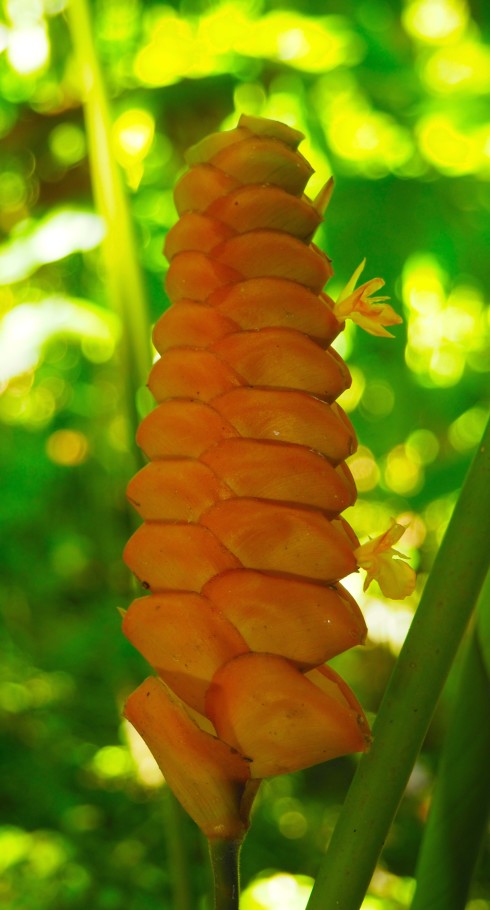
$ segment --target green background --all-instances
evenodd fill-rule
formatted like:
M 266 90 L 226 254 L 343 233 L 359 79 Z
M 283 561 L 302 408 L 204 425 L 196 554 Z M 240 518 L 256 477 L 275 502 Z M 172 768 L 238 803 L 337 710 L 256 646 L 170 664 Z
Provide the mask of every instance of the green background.
M 490 186 L 490 12 L 485 3 L 442 0 L 277 3 L 259 2 L 145 4 L 103 1 L 91 6 L 93 29 L 111 103 L 113 151 L 123 173 L 148 302 L 148 351 L 151 325 L 166 306 L 162 239 L 176 218 L 171 195 L 187 147 L 213 130 L 233 127 L 241 111 L 284 120 L 306 133 L 301 149 L 316 169 L 307 193 L 313 195 L 333 173 L 335 194 L 316 242 L 332 257 L 335 274 L 327 289 L 334 298 L 365 256 L 365 279 L 381 275 L 403 325 L 394 329 L 395 340 L 375 339 L 350 325 L 336 345 L 352 371 L 353 383 L 343 402 L 357 430 L 360 448 L 351 465 L 359 486 L 359 500 L 348 516 L 361 539 L 384 531 L 392 515 L 409 526 L 400 546 L 420 573 L 417 592 L 401 605 L 385 601 L 375 584 L 363 595 L 358 577 L 348 583 L 366 613 L 370 642 L 334 661 L 369 712 L 375 712 L 483 427 L 488 407 Z M 0 130 L 2 145 L 0 184 L 0 603 L 3 616 L 0 677 L 1 753 L 0 903 L 14 910 L 210 907 L 207 850 L 192 822 L 178 815 L 168 792 L 120 718 L 122 702 L 149 669 L 122 636 L 117 608 L 126 608 L 136 591 L 120 555 L 134 524 L 123 493 L 138 460 L 120 348 L 121 324 L 108 291 L 100 245 L 105 227 L 94 209 L 82 107 L 82 83 L 63 0 L 13 0 L 4 3 L 0 37 Z M 301 910 L 319 864 L 355 766 L 354 756 L 264 784 L 243 854 L 244 910 L 279 907 Z M 455 683 L 451 677 L 365 902 L 365 908 L 403 908 L 409 906 L 416 858 Z M 488 848 L 480 857 L 471 897 L 471 910 L 490 908 Z M 140 416 L 149 408 L 144 388 L 136 396 Z

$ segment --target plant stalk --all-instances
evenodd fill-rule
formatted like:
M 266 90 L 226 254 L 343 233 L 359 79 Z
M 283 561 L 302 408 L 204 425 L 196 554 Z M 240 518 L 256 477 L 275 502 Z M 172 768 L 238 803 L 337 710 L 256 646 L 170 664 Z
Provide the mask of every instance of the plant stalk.
M 168 865 L 173 902 L 173 910 L 193 910 L 193 900 L 186 845 L 185 826 L 187 819 L 183 809 L 170 789 L 166 786 L 163 795 L 163 808 L 165 827 L 165 838 L 168 857 Z
M 417 888 L 410 910 L 465 910 L 472 876 L 486 827 L 490 806 L 490 789 L 488 785 L 488 769 L 490 754 L 490 726 L 489 722 L 490 678 L 487 674 L 478 633 L 478 617 L 490 610 L 490 573 L 479 599 L 476 621 L 468 641 L 459 680 L 459 687 L 453 708 L 436 776 L 434 792 L 416 869 Z
M 469 472 L 426 585 L 417 611 L 389 683 L 373 728 L 374 739 L 370 752 L 361 758 L 306 910 L 359 910 L 418 753 L 422 745 L 434 710 L 488 570 L 490 529 L 490 421 Z
M 238 910 L 239 904 L 239 861 L 242 842 L 235 840 L 213 839 L 209 841 L 209 848 L 214 880 L 214 888 L 215 910 Z
M 97 210 L 104 220 L 106 232 L 102 245 L 108 301 L 120 318 L 121 336 L 119 351 L 122 381 L 125 385 L 131 438 L 133 438 L 141 416 L 138 412 L 137 398 L 140 388 L 145 386 L 151 362 L 150 331 L 146 294 L 128 201 L 120 170 L 113 152 L 112 141 L 112 121 L 106 88 L 95 46 L 89 10 L 86 0 L 70 0 L 68 13 L 71 35 L 78 62 L 84 95 L 83 99 L 93 191 Z

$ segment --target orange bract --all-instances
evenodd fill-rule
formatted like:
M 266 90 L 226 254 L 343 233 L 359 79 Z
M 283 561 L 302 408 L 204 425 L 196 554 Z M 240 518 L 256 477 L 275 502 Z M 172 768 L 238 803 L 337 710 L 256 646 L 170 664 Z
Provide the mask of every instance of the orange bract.
M 284 232 L 304 240 L 312 235 L 321 221 L 321 217 L 305 198 L 297 198 L 279 187 L 252 185 L 238 188 L 232 192 L 215 200 L 208 208 L 208 213 L 220 222 L 241 233 L 265 228 Z
M 125 705 L 125 715 L 146 741 L 163 772 L 169 785 L 186 810 L 209 838 L 241 839 L 248 826 L 248 819 L 242 808 L 250 777 L 249 764 L 232 748 L 199 727 L 180 701 L 166 685 L 154 678 L 149 678 L 130 696 Z
M 249 804 L 260 777 L 289 772 L 369 746 L 369 732 L 361 708 L 348 686 L 323 662 L 365 640 L 366 628 L 359 608 L 338 581 L 363 564 L 372 578 L 379 569 L 389 591 L 396 590 L 403 571 L 387 565 L 397 533 L 362 547 L 341 513 L 356 500 L 355 484 L 345 461 L 357 446 L 354 428 L 335 400 L 350 385 L 349 369 L 330 346 L 348 316 L 380 334 L 397 319 L 389 307 L 367 297 L 382 281 L 374 278 L 355 292 L 356 273 L 336 304 L 322 289 L 332 274 L 330 259 L 310 241 L 326 210 L 334 186 L 330 179 L 313 202 L 303 192 L 313 169 L 296 149 L 302 134 L 276 121 L 244 116 L 235 130 L 208 136 L 186 154 L 189 170 L 179 179 L 174 194 L 179 220 L 166 237 L 165 254 L 170 263 L 165 283 L 171 306 L 154 327 L 154 343 L 161 356 L 150 373 L 149 386 L 158 405 L 142 422 L 136 439 L 151 462 L 129 483 L 128 497 L 145 521 L 126 546 L 125 561 L 152 594 L 134 601 L 124 618 L 123 630 L 162 678 L 147 680 L 129 699 L 125 714 L 147 742 L 177 796 L 208 837 L 240 838 L 246 829 Z
M 233 230 L 229 228 L 218 220 L 203 214 L 194 212 L 190 212 L 183 215 L 167 235 L 164 247 L 165 256 L 170 262 L 177 253 L 185 251 L 195 251 L 210 252 L 214 247 L 234 234 Z
M 238 435 L 231 424 L 212 408 L 202 402 L 195 400 L 182 399 L 165 402 L 158 406 L 141 422 L 136 440 L 149 459 L 158 459 L 170 456 L 197 457 L 214 444 L 224 439 Z
M 341 462 L 356 450 L 356 440 L 352 428 L 344 422 L 338 412 L 313 396 L 301 391 L 273 391 L 251 388 L 238 388 L 218 397 L 212 403 L 213 407 L 234 427 L 238 434 L 247 438 L 267 439 L 295 443 L 318 451 L 335 464 Z
M 311 246 L 307 246 L 298 239 L 282 232 L 269 230 L 256 230 L 243 234 L 238 234 L 216 247 L 213 253 L 213 260 L 236 271 L 243 279 L 261 277 L 277 277 L 295 281 L 314 292 L 319 292 L 332 273 L 329 261 Z
M 182 300 L 179 304 L 173 306 L 165 312 L 155 325 L 153 333 L 153 342 L 159 353 L 163 354 L 166 350 L 187 345 L 194 347 L 206 347 L 224 336 L 237 330 L 239 326 L 231 319 L 219 313 L 219 311 L 195 302 Z
M 220 499 L 234 495 L 224 482 L 220 482 L 215 473 L 199 461 L 192 459 L 168 459 L 152 462 L 136 474 L 128 486 L 127 494 L 131 503 L 143 518 L 148 521 L 163 520 L 181 522 L 193 522 L 198 521 L 203 512 Z
M 243 383 L 232 368 L 210 351 L 181 346 L 173 348 L 165 353 L 154 365 L 149 375 L 148 386 L 156 401 L 160 402 L 169 399 L 190 397 L 194 400 L 211 401 L 217 396 Z
M 273 327 L 255 331 L 231 333 L 210 346 L 211 350 L 216 354 L 238 374 L 247 385 L 295 389 L 309 392 L 318 397 L 332 401 L 350 385 L 350 376 L 344 364 L 301 333 L 293 330 Z
M 241 497 L 217 503 L 201 517 L 201 524 L 208 528 L 233 556 L 246 568 L 285 573 L 311 579 L 330 582 L 349 574 L 356 569 L 356 561 L 349 543 L 322 514 L 312 510 Z
M 279 141 L 268 137 L 252 136 L 216 152 L 209 160 L 213 165 L 227 175 L 236 178 L 241 184 L 268 184 L 280 187 L 294 195 L 301 195 L 313 171 L 311 165 L 298 153 Z
M 251 760 L 250 773 L 254 779 L 300 770 L 306 765 L 324 761 L 352 751 L 363 751 L 367 746 L 367 724 L 355 699 L 351 697 L 332 679 L 328 692 L 306 677 L 288 661 L 276 655 L 249 653 L 227 662 L 215 675 L 207 694 L 206 709 L 214 724 L 219 737 Z
M 153 591 L 172 590 L 187 590 L 199 592 L 205 583 L 216 574 L 241 565 L 240 561 L 230 553 L 211 531 L 199 524 L 190 524 L 151 522 L 141 526 L 129 540 L 124 551 L 124 557 L 129 567 L 145 586 Z M 189 571 L 189 558 L 192 558 L 192 572 Z
M 185 173 L 178 181 L 174 190 L 174 199 L 177 211 L 181 215 L 188 211 L 206 211 L 214 200 L 225 195 L 240 185 L 240 183 L 217 168 L 207 164 L 203 164 L 193 168 Z
M 302 668 L 315 667 L 345 650 L 364 641 L 366 629 L 362 614 L 355 603 L 340 586 L 335 587 L 267 574 L 257 571 L 232 570 L 212 579 L 203 589 L 205 596 L 238 629 L 252 651 L 269 652 L 286 658 Z
M 220 666 L 235 656 L 248 650 L 246 643 L 233 625 L 212 607 L 207 599 L 195 593 L 179 591 L 156 594 L 133 601 L 123 620 L 123 632 L 179 697 L 194 709 L 204 714 L 206 693 L 214 674 Z M 189 631 L 191 627 L 193 648 L 189 648 Z
M 275 277 L 252 278 L 237 284 L 228 285 L 212 293 L 207 301 L 208 306 L 215 308 L 224 316 L 234 320 L 241 329 L 250 329 L 255 330 L 272 327 L 282 327 L 296 329 L 324 346 L 328 345 L 338 333 L 341 327 L 324 295 L 317 296 L 302 285 L 286 279 Z
M 211 468 L 215 475 L 223 481 L 236 497 L 252 497 L 315 507 L 328 513 L 339 513 L 352 504 L 355 498 L 355 489 L 343 472 L 342 467 L 334 468 L 324 457 L 308 448 L 284 443 L 239 438 L 226 440 L 214 446 L 201 456 L 201 460 Z
M 239 281 L 242 277 L 236 269 L 216 261 L 208 255 L 199 251 L 190 251 L 184 250 L 173 257 L 166 278 L 166 287 L 169 297 L 176 302 L 182 299 L 188 299 L 199 302 L 204 301 L 213 291 L 230 283 Z

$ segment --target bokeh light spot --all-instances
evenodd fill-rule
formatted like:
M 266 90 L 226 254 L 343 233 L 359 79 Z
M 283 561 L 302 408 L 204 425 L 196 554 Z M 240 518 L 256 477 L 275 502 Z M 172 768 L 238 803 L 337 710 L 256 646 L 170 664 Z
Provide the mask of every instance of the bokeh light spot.
M 412 512 L 404 512 L 399 515 L 397 520 L 406 527 L 403 538 L 403 546 L 404 550 L 410 549 L 412 550 L 420 548 L 424 542 L 427 531 L 425 523 L 421 516 Z
M 344 328 L 334 340 L 332 343 L 332 347 L 338 352 L 343 359 L 347 361 L 353 349 L 355 336 L 358 328 L 352 320 L 347 320 L 344 326 Z M 340 287 L 338 289 L 340 292 Z
M 434 52 L 427 61 L 423 69 L 423 76 L 426 83 L 431 90 L 441 95 L 447 95 L 457 93 L 486 93 L 490 88 L 490 50 L 482 44 L 474 40 L 469 39 L 454 46 L 440 49 Z
M 10 33 L 7 51 L 7 58 L 12 68 L 20 75 L 28 75 L 38 72 L 44 68 L 49 62 L 50 48 L 48 36 L 45 28 L 42 24 L 38 23 L 23 27 L 13 28 Z
M 487 409 L 481 407 L 473 407 L 462 414 L 450 425 L 448 433 L 450 443 L 456 451 L 465 452 L 474 448 L 479 443 L 483 433 L 488 415 Z
M 107 434 L 110 445 L 117 451 L 125 453 L 129 452 L 132 444 L 132 439 L 127 417 L 121 414 L 112 419 L 109 424 L 107 430 Z
M 304 910 L 313 886 L 313 880 L 307 876 L 295 876 L 287 874 L 279 873 L 271 876 L 257 879 L 251 882 L 243 892 L 241 898 L 242 910 L 275 910 L 279 907 L 283 910 Z
M 27 855 L 31 842 L 31 838 L 30 834 L 18 828 L 12 827 L 5 827 L 0 832 L 0 869 L 5 870 L 21 861 Z
M 86 568 L 89 562 L 86 542 L 72 537 L 64 540 L 55 546 L 51 555 L 51 563 L 55 572 L 62 578 L 67 578 L 80 573 Z
M 451 116 L 441 113 L 427 115 L 421 119 L 417 126 L 417 132 L 420 151 L 428 161 L 441 171 L 454 176 L 470 173 L 478 168 L 480 155 L 477 143 L 469 132 L 458 128 Z
M 442 44 L 452 41 L 459 36 L 466 26 L 469 16 L 469 12 L 465 0 L 411 0 L 402 14 L 402 21 L 407 31 L 416 38 L 424 42 Z
M 416 492 L 421 487 L 423 480 L 423 475 L 421 467 L 414 459 L 412 454 L 404 445 L 400 445 L 393 448 L 387 457 L 384 472 L 384 481 L 389 488 L 398 494 L 403 495 Z
M 49 136 L 49 145 L 52 153 L 60 163 L 66 166 L 70 166 L 76 164 L 84 158 L 86 154 L 86 146 L 85 135 L 82 129 L 75 124 L 71 123 L 60 123 L 51 132 Z
M 356 485 L 359 492 L 367 492 L 375 488 L 380 479 L 380 471 L 371 450 L 365 446 L 361 445 L 353 456 L 349 460 L 349 467 L 356 482 Z
M 384 417 L 392 411 L 395 404 L 395 395 L 392 386 L 384 380 L 373 380 L 367 383 L 361 401 L 361 411 L 371 417 L 378 418 Z
M 427 464 L 431 463 L 437 458 L 440 448 L 438 437 L 432 431 L 425 429 L 419 429 L 410 434 L 407 440 L 407 448 L 415 452 L 421 464 Z
M 113 129 L 116 146 L 116 155 L 123 164 L 129 160 L 140 159 L 144 158 L 149 151 L 153 140 L 155 125 L 154 119 L 148 111 L 141 109 L 130 109 L 121 114 L 114 123 Z
M 8 46 L 9 40 L 9 30 L 6 25 L 0 22 L 0 53 L 6 50 Z
M 266 95 L 263 87 L 258 83 L 241 83 L 234 89 L 234 104 L 237 112 L 252 115 L 260 115 L 266 101 Z
M 0 382 L 7 381 L 35 367 L 39 361 L 46 342 L 58 337 L 63 343 L 68 338 L 93 341 L 99 353 L 98 362 L 111 356 L 115 340 L 118 336 L 119 326 L 113 314 L 86 302 L 58 297 L 51 297 L 35 303 L 20 304 L 6 314 L 0 327 Z M 67 360 L 66 347 L 59 358 Z M 71 358 L 79 356 L 72 351 Z
M 69 430 L 57 430 L 48 437 L 46 444 L 47 455 L 54 463 L 65 466 L 73 466 L 81 464 L 85 461 L 88 455 L 88 441 L 85 435 L 79 431 Z
M 407 261 L 403 274 L 403 299 L 408 311 L 408 342 L 405 353 L 406 364 L 417 376 L 422 384 L 444 388 L 456 385 L 462 377 L 467 364 L 474 369 L 487 369 L 490 362 L 490 335 L 484 319 L 484 306 L 479 290 L 461 282 L 448 295 L 445 288 L 449 280 L 434 256 L 417 254 Z
M 123 746 L 108 745 L 103 747 L 96 752 L 90 764 L 90 768 L 97 777 L 108 780 L 118 778 L 125 777 L 131 774 L 132 768 L 131 758 L 127 748 Z
M 281 815 L 278 822 L 278 826 L 281 834 L 286 838 L 290 840 L 294 840 L 302 838 L 306 833 L 308 829 L 308 823 L 304 814 L 298 811 L 288 811 Z
M 34 869 L 37 875 L 41 878 L 46 878 L 52 875 L 65 863 L 67 856 L 65 845 L 63 841 L 50 833 L 39 832 L 29 851 L 29 863 Z
M 165 781 L 161 772 L 153 756 L 148 747 L 140 735 L 132 725 L 125 719 L 122 725 L 122 737 L 127 744 L 134 766 L 134 772 L 137 779 L 141 784 L 150 788 L 158 788 L 164 785 Z
M 436 313 L 441 309 L 444 296 L 444 287 L 447 277 L 435 257 L 429 254 L 419 253 L 412 256 L 407 260 L 403 272 L 403 291 L 404 301 L 410 310 L 422 313 Z
M 0 683 L 0 706 L 3 711 L 12 714 L 17 714 L 22 712 L 30 707 L 31 701 L 29 694 L 25 686 L 16 682 L 7 680 Z
M 20 173 L 14 171 L 4 170 L 0 175 L 0 205 L 3 211 L 10 211 L 18 209 L 25 202 L 27 194 L 27 189 L 25 181 Z
M 4 0 L 4 7 L 7 16 L 14 25 L 21 25 L 37 21 L 41 19 L 44 11 L 43 6 L 43 0 Z
M 77 250 L 88 250 L 99 244 L 105 232 L 104 226 L 101 218 L 93 213 L 88 211 L 61 210 L 53 212 L 39 224 L 31 239 L 32 249 L 37 263 L 53 262 Z
M 344 169 L 349 172 L 361 172 L 371 179 L 379 179 L 391 171 L 398 172 L 413 160 L 415 151 L 412 137 L 407 129 L 399 124 L 390 113 L 373 109 L 369 98 L 351 75 L 345 73 L 337 79 L 334 88 L 326 77 L 317 81 L 313 94 L 316 111 L 330 147 L 345 164 Z
M 153 117 L 148 111 L 141 109 L 130 109 L 121 114 L 115 122 L 113 127 L 114 147 L 115 156 L 119 162 L 125 169 L 129 185 L 133 190 L 137 189 L 144 175 L 143 161 L 150 152 L 154 138 L 155 128 L 155 122 Z
M 153 27 L 150 42 L 141 48 L 135 59 L 135 73 L 142 82 L 151 85 L 169 85 L 177 81 L 185 75 L 190 75 L 195 67 L 195 61 L 200 49 L 196 47 L 192 26 L 190 22 L 177 16 L 175 12 L 167 7 L 163 7 L 164 13 L 158 17 Z
M 310 46 L 303 31 L 299 28 L 292 28 L 281 33 L 278 37 L 278 55 L 280 59 L 289 60 L 304 56 L 309 52 Z
M 369 642 L 387 646 L 392 653 L 397 656 L 406 638 L 413 616 L 413 611 L 409 607 L 396 605 L 389 605 L 374 597 L 368 595 L 363 605 L 363 610 L 368 628 L 368 638 Z
M 342 393 L 337 400 L 343 409 L 347 412 L 353 411 L 358 405 L 364 392 L 366 383 L 364 375 L 360 368 L 354 366 L 350 366 L 351 382 L 351 386 Z
M 454 346 L 442 345 L 434 351 L 430 359 L 429 370 L 429 375 L 434 385 L 441 387 L 450 387 L 458 383 L 464 371 L 465 363 L 464 351 Z
M 110 360 L 114 352 L 115 346 L 115 339 L 109 336 L 105 337 L 94 337 L 86 336 L 81 338 L 81 349 L 86 359 L 94 363 L 104 363 Z
M 439 545 L 444 535 L 455 505 L 455 496 L 451 495 L 435 499 L 430 502 L 424 511 L 423 516 L 427 529 L 435 535 L 436 541 Z
M 373 875 L 369 888 L 370 895 L 368 900 L 377 899 L 375 906 L 377 910 L 387 910 L 394 907 L 407 908 L 411 905 L 416 885 L 415 879 L 410 877 L 402 877 L 389 872 L 384 867 L 378 866 Z M 416 766 L 412 774 L 422 778 L 427 789 L 427 773 L 421 773 L 421 769 Z M 409 786 L 413 787 L 413 779 L 410 779 Z M 363 903 L 363 910 L 366 909 Z
M 79 804 L 66 810 L 63 814 L 63 821 L 65 826 L 72 830 L 79 832 L 94 831 L 101 825 L 103 818 L 102 812 L 97 806 L 90 804 Z

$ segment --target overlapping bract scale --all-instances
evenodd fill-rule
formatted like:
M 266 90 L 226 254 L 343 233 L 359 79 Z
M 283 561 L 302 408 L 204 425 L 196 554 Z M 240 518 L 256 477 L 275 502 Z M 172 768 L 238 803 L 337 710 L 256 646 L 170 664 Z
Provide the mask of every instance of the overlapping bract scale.
M 363 713 L 350 689 L 323 662 L 364 640 L 366 628 L 358 607 L 338 581 L 356 569 L 357 538 L 339 514 L 355 501 L 356 490 L 345 460 L 356 448 L 355 430 L 335 400 L 351 383 L 346 365 L 329 346 L 341 328 L 324 287 L 332 273 L 330 261 L 311 241 L 331 192 L 330 182 L 314 203 L 303 193 L 313 169 L 297 150 L 302 134 L 274 121 L 244 116 L 235 130 L 207 137 L 187 153 L 189 168 L 176 184 L 175 201 L 180 218 L 167 237 L 164 251 L 170 263 L 165 285 L 172 304 L 154 327 L 154 343 L 161 356 L 150 373 L 149 386 L 158 405 L 139 426 L 138 442 L 151 462 L 131 480 L 127 496 L 145 521 L 126 546 L 125 560 L 151 594 L 135 601 L 124 617 L 124 632 L 158 673 L 129 698 L 126 715 L 146 740 L 179 799 L 208 836 L 237 837 L 247 827 L 247 804 L 259 778 L 295 770 L 368 746 L 369 734 Z M 196 795 L 204 787 L 210 788 L 206 797 Z

